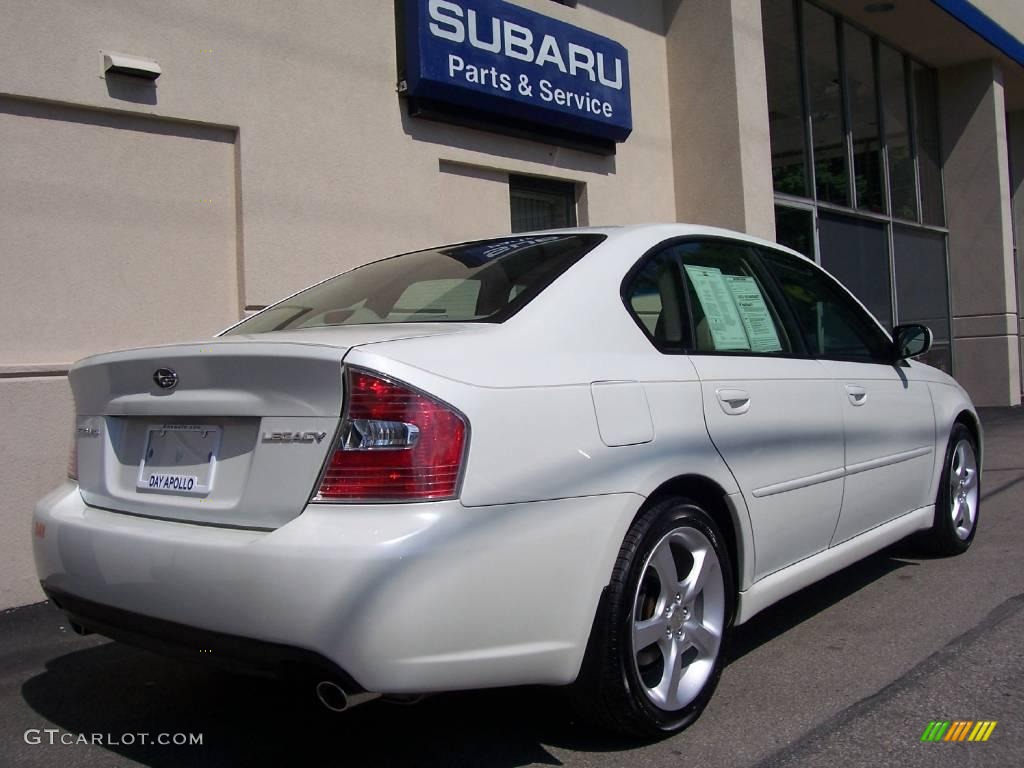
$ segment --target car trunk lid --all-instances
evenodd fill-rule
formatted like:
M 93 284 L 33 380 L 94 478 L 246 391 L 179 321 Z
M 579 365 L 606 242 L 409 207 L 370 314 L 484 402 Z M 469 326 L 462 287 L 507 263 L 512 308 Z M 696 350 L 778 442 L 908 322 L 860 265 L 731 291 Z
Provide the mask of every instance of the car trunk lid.
M 207 524 L 274 529 L 300 513 L 310 497 L 339 422 L 343 398 L 341 363 L 348 347 L 257 341 L 190 344 L 124 351 L 90 358 L 72 368 L 69 379 L 75 396 L 79 484 L 84 498 L 90 505 L 142 515 Z
M 342 361 L 352 346 L 459 331 L 454 325 L 393 324 L 389 325 L 318 328 L 248 335 L 233 334 L 206 342 L 127 350 L 87 358 L 74 366 L 69 376 L 76 404 L 76 442 L 79 483 L 84 500 L 90 505 L 134 514 L 212 525 L 274 529 L 301 513 L 315 489 L 340 423 L 344 396 Z

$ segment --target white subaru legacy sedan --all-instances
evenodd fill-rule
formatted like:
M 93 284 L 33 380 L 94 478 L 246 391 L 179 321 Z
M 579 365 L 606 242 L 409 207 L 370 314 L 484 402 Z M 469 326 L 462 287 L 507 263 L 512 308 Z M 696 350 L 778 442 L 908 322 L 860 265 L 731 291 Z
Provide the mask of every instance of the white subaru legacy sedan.
M 35 560 L 43 588 L 76 628 L 188 658 L 217 660 L 236 669 L 306 680 L 326 706 L 337 711 L 379 696 L 408 698 L 439 691 L 525 684 L 568 685 L 591 716 L 612 727 L 648 736 L 679 730 L 696 719 L 716 687 L 730 630 L 784 597 L 918 530 L 936 551 L 954 555 L 969 548 L 978 524 L 982 432 L 972 402 L 952 377 L 912 359 L 928 351 L 932 333 L 918 324 L 887 330 L 838 282 L 808 259 L 775 244 L 723 230 L 681 224 L 551 231 L 432 248 L 367 264 L 313 286 L 250 317 L 213 339 L 87 357 L 69 372 L 77 413 L 69 479 L 36 505 L 33 530 Z

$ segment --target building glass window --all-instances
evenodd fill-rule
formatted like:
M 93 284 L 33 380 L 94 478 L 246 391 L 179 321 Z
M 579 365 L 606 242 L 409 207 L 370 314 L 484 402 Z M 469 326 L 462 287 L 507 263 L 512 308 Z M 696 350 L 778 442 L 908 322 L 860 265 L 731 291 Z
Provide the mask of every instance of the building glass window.
M 769 118 L 774 188 L 781 193 L 802 196 L 810 196 L 806 170 L 806 142 L 799 55 L 797 41 L 794 0 L 765 0 L 762 5 L 766 70 L 769 105 Z
M 926 325 L 933 333 L 933 347 L 920 361 L 951 372 L 950 323 L 944 235 L 917 228 L 896 226 L 893 233 L 898 319 L 899 324 L 918 323 Z
M 945 226 L 941 170 L 941 162 L 938 123 L 938 99 L 935 72 L 913 61 L 911 71 L 915 106 L 916 142 L 922 213 L 922 220 L 926 225 Z
M 936 72 L 852 22 L 819 6 L 815 0 L 762 0 L 762 11 L 778 241 L 818 262 L 838 277 L 888 329 L 896 322 L 920 321 L 932 328 L 936 351 L 927 359 L 950 371 L 948 277 L 945 256 L 946 241 Z M 799 105 L 799 119 L 791 113 Z
M 815 256 L 814 233 L 814 216 L 812 210 L 782 206 L 776 206 L 775 210 L 776 226 L 776 241 L 781 244 L 794 250 L 814 261 Z
M 807 2 L 803 3 L 803 38 L 806 64 L 807 86 L 813 141 L 815 186 L 818 200 L 844 206 L 850 205 L 849 176 L 847 165 L 846 136 L 835 17 Z
M 902 54 L 883 43 L 880 47 L 880 75 L 885 133 L 888 158 L 892 213 L 894 217 L 909 220 L 917 220 L 916 184 L 910 136 L 904 58 Z
M 509 182 L 512 232 L 520 232 L 552 229 L 576 226 L 576 188 L 572 183 L 518 176 L 510 176 Z
M 875 66 L 872 40 L 867 34 L 849 25 L 844 25 L 847 89 L 849 102 L 851 135 L 853 144 L 854 174 L 857 207 L 876 212 L 885 212 L 880 133 L 879 128 L 877 90 L 875 83 Z
M 852 217 L 821 213 L 819 217 L 819 242 L 822 266 L 843 283 L 887 329 L 892 330 L 892 300 L 887 230 L 885 224 Z

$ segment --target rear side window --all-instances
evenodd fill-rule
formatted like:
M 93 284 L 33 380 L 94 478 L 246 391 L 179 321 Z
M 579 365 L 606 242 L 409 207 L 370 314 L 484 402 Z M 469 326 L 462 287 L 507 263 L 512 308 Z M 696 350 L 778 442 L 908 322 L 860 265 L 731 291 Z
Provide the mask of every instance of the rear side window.
M 770 285 L 752 250 L 741 244 L 723 240 L 691 241 L 665 245 L 664 249 L 645 260 L 624 286 L 623 297 L 635 320 L 659 349 L 666 351 L 686 350 L 696 353 L 754 354 L 763 355 L 794 353 L 793 344 L 776 308 L 783 303 L 776 292 L 772 294 Z
M 474 242 L 411 253 L 368 264 L 323 282 L 273 306 L 236 326 L 228 334 L 246 334 L 316 327 L 417 322 L 501 322 L 527 304 L 560 275 L 605 239 L 602 235 L 576 234 L 505 238 Z
M 632 279 L 625 291 L 624 297 L 635 318 L 658 348 L 681 349 L 684 341 L 684 328 L 688 328 L 688 323 L 684 321 L 684 311 L 677 260 L 673 251 L 667 250 L 647 260 Z
M 725 352 L 729 353 L 788 354 L 794 352 L 789 338 L 755 262 L 753 252 L 747 247 L 726 241 L 687 242 L 676 247 L 685 282 L 693 335 L 694 352 Z
M 833 279 L 814 265 L 797 257 L 770 251 L 763 251 L 762 255 L 767 266 L 779 283 L 794 314 L 807 347 L 814 354 L 821 357 L 859 361 L 888 361 L 891 357 L 891 344 L 875 322 Z

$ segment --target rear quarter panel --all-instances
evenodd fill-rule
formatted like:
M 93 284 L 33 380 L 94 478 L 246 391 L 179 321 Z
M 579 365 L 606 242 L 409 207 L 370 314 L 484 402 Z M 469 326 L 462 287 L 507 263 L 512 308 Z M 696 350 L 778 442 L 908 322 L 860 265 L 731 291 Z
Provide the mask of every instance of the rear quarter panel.
M 468 461 L 460 500 L 469 507 L 617 493 L 632 493 L 648 496 L 664 482 L 682 474 L 699 474 L 719 484 L 727 494 L 737 491 L 732 475 L 711 443 L 705 426 L 699 381 L 691 380 L 641 380 L 655 433 L 651 441 L 639 444 L 610 447 L 602 440 L 594 410 L 590 381 L 553 386 L 487 387 L 460 382 L 408 365 L 383 354 L 390 351 L 383 346 L 352 350 L 345 363 L 373 369 L 409 383 L 452 404 L 466 415 L 471 429 Z M 676 358 L 681 369 L 693 369 L 686 357 Z M 602 380 L 624 380 L 610 371 Z

